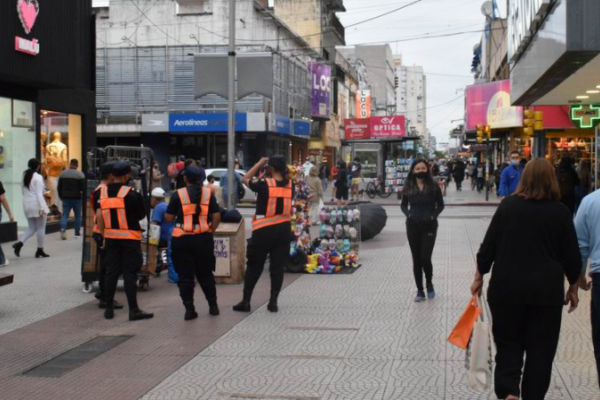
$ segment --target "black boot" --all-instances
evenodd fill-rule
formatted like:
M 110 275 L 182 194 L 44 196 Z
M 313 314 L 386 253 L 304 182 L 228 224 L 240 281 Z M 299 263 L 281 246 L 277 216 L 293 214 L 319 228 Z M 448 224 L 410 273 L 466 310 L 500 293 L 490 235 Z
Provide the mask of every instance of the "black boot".
M 154 314 L 152 313 L 147 313 L 138 308 L 137 309 L 131 310 L 130 309 L 129 316 L 129 320 L 131 321 L 135 321 L 140 320 L 149 319 L 153 318 Z
M 216 300 L 211 300 L 213 301 L 209 301 L 209 314 L 213 316 L 217 316 L 220 315 L 220 311 Z
M 195 309 L 194 303 L 192 302 L 184 302 L 184 305 L 186 310 L 184 320 L 187 321 L 193 320 L 197 318 L 198 318 L 198 314 Z
M 251 306 L 250 302 L 251 302 L 252 291 L 248 291 L 245 287 L 244 292 L 243 300 L 239 303 L 238 304 L 233 306 L 233 310 L 239 312 L 250 312 L 251 310 Z
M 107 307 L 107 303 L 101 298 L 99 299 L 98 308 L 102 309 L 106 309 Z M 124 307 L 124 305 L 115 300 L 113 304 L 113 309 L 123 309 Z
M 14 244 L 13 245 L 14 252 L 17 257 L 20 257 L 20 252 L 23 246 L 23 244 L 22 242 L 18 242 Z
M 43 248 L 38 248 L 35 254 L 35 258 L 45 258 L 50 257 L 49 255 L 45 253 Z
M 279 311 L 278 306 L 278 293 L 276 294 L 272 294 L 269 302 L 267 307 L 269 311 L 273 313 L 277 313 Z

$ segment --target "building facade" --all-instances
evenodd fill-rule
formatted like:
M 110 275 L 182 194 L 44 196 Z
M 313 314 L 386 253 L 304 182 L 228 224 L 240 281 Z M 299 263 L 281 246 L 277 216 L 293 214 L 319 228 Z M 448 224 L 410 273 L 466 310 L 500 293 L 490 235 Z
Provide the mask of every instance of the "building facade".
M 423 142 L 430 142 L 430 133 L 427 127 L 427 83 L 424 71 L 421 66 L 406 66 L 402 65 L 402 57 L 399 55 L 394 55 L 394 61 L 396 72 L 396 100 L 397 104 L 396 115 L 402 115 L 406 117 L 408 126 L 408 132 L 413 136 L 423 136 Z

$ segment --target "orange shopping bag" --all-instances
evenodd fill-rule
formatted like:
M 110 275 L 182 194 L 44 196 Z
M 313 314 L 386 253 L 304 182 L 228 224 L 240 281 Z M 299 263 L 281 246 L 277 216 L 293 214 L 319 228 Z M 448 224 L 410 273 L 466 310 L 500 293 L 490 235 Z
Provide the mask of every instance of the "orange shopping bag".
M 476 299 L 474 296 L 472 299 L 448 338 L 448 341 L 454 345 L 464 350 L 467 349 L 475 324 L 481 312 L 481 308 L 476 305 Z

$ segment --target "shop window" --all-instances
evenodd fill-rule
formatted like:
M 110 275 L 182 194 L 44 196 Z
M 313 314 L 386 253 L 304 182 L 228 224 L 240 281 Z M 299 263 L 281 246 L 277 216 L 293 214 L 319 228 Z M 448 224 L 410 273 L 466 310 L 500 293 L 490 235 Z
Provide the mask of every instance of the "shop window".
M 35 132 L 34 103 L 4 98 L 0 98 L 0 179 L 6 192 L 6 196 L 18 225 L 22 228 L 27 226 L 27 221 L 23 211 L 22 202 L 22 179 L 23 173 L 27 168 L 28 161 L 36 156 L 35 149 Z M 7 217 L 3 209 L 3 221 L 7 222 Z
M 71 159 L 77 159 L 81 170 L 82 162 L 82 119 L 80 115 L 61 113 L 43 110 L 40 116 L 40 150 L 42 166 L 42 174 L 45 180 L 47 190 L 46 195 L 46 201 L 51 211 L 49 218 L 49 222 L 56 221 L 62 212 L 62 203 L 57 193 L 58 185 L 58 180 L 62 172 L 68 168 Z

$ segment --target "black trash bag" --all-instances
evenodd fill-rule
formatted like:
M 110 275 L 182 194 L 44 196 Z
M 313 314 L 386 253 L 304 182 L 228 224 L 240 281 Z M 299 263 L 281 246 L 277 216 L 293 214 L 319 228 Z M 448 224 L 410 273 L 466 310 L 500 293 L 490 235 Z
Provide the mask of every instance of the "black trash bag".
M 222 222 L 229 223 L 237 223 L 241 222 L 243 217 L 242 217 L 241 213 L 237 210 L 228 210 L 222 209 L 221 212 L 222 218 Z
M 303 273 L 306 265 L 308 262 L 308 257 L 306 253 L 302 248 L 298 248 L 295 256 L 291 256 L 286 267 L 286 272 L 291 273 Z
M 384 208 L 380 205 L 368 202 L 358 202 L 354 203 L 350 203 L 350 206 L 356 206 L 360 210 L 361 228 L 361 240 L 366 241 L 371 239 L 378 235 L 385 227 L 387 223 L 387 214 Z

